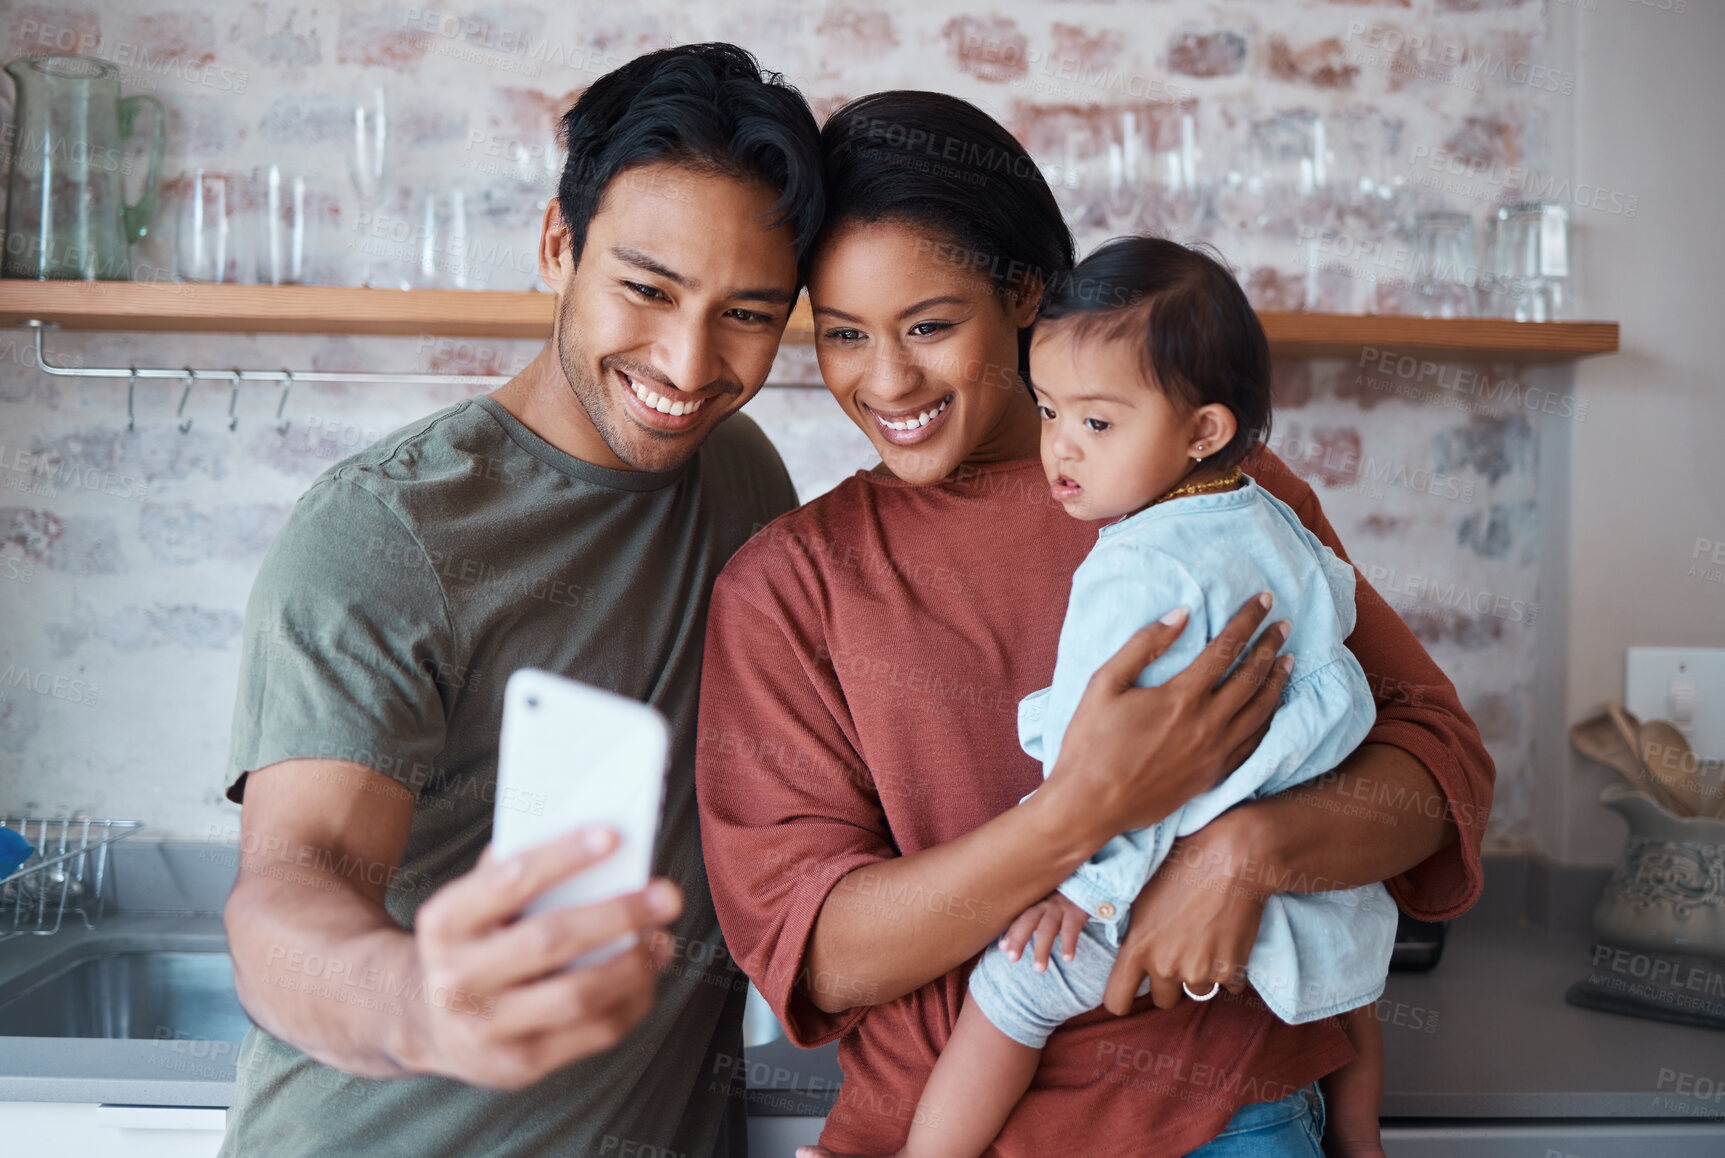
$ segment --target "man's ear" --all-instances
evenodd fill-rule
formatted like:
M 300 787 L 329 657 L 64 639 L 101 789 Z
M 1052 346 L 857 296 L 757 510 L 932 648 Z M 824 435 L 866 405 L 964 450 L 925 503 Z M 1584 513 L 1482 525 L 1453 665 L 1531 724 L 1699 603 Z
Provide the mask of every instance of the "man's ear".
M 1193 433 L 1189 442 L 1189 454 L 1195 458 L 1207 458 L 1217 453 L 1233 439 L 1238 429 L 1237 421 L 1230 408 L 1218 403 L 1211 403 L 1199 407 L 1194 414 Z
M 572 234 L 561 213 L 558 200 L 554 195 L 548 201 L 543 219 L 538 254 L 540 276 L 547 287 L 555 293 L 561 293 L 574 272 L 577 261 Z

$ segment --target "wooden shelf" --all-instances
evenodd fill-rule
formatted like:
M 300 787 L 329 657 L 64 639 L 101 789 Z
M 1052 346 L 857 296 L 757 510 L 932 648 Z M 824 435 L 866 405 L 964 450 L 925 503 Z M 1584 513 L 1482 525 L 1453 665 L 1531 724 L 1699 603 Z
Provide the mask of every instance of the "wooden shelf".
M 1530 323 L 1488 318 L 1440 319 L 1387 315 L 1356 315 L 1261 311 L 1259 316 L 1275 358 L 1353 357 L 1365 346 L 1403 354 L 1527 362 L 1554 362 L 1618 351 L 1619 323 L 1595 321 Z
M 34 281 L 0 279 L 0 324 L 15 325 L 32 318 L 76 330 L 459 336 L 542 339 L 550 333 L 555 299 L 550 293 L 437 290 L 402 291 L 364 288 L 191 283 Z
M 0 325 L 12 326 L 33 318 L 76 330 L 452 336 L 539 340 L 550 333 L 555 298 L 550 293 L 437 290 L 398 291 L 343 287 L 269 286 L 147 282 L 91 282 L 0 280 Z M 1364 346 L 1411 355 L 1534 362 L 1567 360 L 1617 351 L 1620 327 L 1614 322 L 1521 323 L 1497 319 L 1436 319 L 1266 311 L 1259 313 L 1275 357 L 1352 357 Z M 806 298 L 792 315 L 785 341 L 806 344 L 814 339 Z

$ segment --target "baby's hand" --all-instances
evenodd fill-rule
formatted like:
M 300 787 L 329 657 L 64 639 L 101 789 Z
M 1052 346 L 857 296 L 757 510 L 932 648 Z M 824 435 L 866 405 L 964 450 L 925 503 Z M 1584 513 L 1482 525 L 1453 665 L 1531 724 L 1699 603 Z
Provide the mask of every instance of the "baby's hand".
M 1086 911 L 1057 891 L 1031 907 L 1015 919 L 1001 939 L 1000 945 L 1010 960 L 1019 961 L 1027 942 L 1035 941 L 1033 951 L 1036 971 L 1045 973 L 1055 941 L 1061 945 L 1063 959 L 1069 962 L 1074 959 L 1080 931 L 1091 917 Z

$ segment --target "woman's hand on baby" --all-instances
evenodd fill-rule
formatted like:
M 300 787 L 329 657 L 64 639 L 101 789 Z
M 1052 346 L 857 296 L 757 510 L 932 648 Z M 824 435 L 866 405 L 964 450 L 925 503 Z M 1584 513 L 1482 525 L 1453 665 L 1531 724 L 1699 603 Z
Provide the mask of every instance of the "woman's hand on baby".
M 1046 972 L 1054 945 L 1058 942 L 1063 960 L 1070 962 L 1074 959 L 1080 932 L 1091 917 L 1088 912 L 1061 894 L 1056 892 L 1027 909 L 1014 920 L 1000 940 L 1000 945 L 1010 961 L 1019 961 L 1027 943 L 1033 943 L 1034 966 L 1037 972 Z
M 1187 625 L 1185 614 L 1173 615 L 1139 630 L 1092 676 L 1065 734 L 1047 787 L 1060 789 L 1071 803 L 1071 820 L 1099 847 L 1117 833 L 1159 822 L 1195 796 L 1219 783 L 1251 754 L 1266 733 L 1291 669 L 1293 656 L 1275 658 L 1290 629 L 1286 623 L 1272 624 L 1248 650 L 1246 644 L 1271 610 L 1268 592 L 1246 604 L 1187 668 L 1157 687 L 1138 687 L 1135 682 L 1146 667 L 1173 645 Z M 1240 665 L 1223 679 L 1237 659 Z
M 1186 997 L 1182 982 L 1201 995 L 1217 984 L 1238 995 L 1247 984 L 1246 968 L 1269 895 L 1251 876 L 1263 866 L 1233 831 L 1234 813 L 1226 813 L 1206 827 L 1176 841 L 1166 860 L 1142 889 L 1132 907 L 1128 927 L 1105 990 L 1104 1006 L 1118 1016 L 1129 1012 L 1142 982 L 1148 978 L 1155 1007 L 1169 1009 Z

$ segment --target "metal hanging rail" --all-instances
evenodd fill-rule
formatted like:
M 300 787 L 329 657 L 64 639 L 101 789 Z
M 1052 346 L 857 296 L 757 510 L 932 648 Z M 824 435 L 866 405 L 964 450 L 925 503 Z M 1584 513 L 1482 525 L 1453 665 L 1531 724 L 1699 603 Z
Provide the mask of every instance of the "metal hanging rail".
M 237 387 L 246 382 L 282 384 L 285 388 L 296 383 L 334 383 L 439 385 L 452 384 L 499 386 L 510 380 L 509 375 L 473 375 L 355 371 L 347 372 L 270 370 L 112 367 L 74 367 L 54 364 L 47 361 L 44 350 L 44 331 L 54 323 L 31 320 L 21 324 L 34 330 L 35 355 L 38 368 L 49 375 L 88 378 L 161 379 L 183 381 L 190 385 L 198 381 L 221 381 Z

